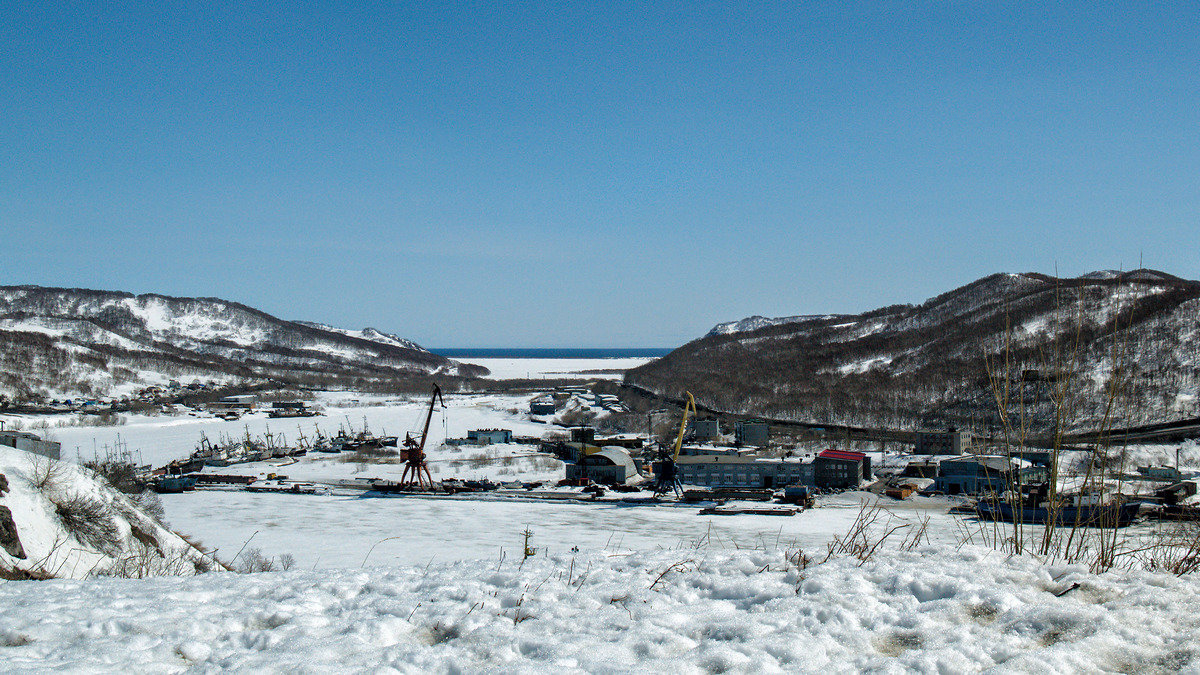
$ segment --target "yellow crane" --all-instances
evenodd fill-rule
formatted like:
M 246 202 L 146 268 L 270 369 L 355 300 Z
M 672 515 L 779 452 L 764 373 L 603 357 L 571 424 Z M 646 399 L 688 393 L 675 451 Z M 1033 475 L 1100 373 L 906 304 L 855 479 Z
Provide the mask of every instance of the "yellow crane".
M 677 476 L 676 463 L 680 453 L 689 416 L 695 416 L 696 412 L 695 400 L 691 392 L 685 392 L 687 397 L 679 430 L 673 446 L 673 451 L 668 455 L 665 451 L 661 453 L 658 461 L 653 464 L 656 476 L 655 496 L 663 495 L 672 489 L 677 496 L 681 496 L 682 490 Z

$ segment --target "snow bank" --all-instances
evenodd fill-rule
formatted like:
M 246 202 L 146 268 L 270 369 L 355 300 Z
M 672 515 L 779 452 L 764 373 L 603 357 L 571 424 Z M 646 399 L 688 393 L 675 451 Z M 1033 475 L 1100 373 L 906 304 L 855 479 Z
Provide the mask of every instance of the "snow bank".
M 625 555 L 531 558 L 521 567 L 514 559 L 402 568 L 239 575 L 216 573 L 187 578 L 42 582 L 32 594 L 27 581 L 0 585 L 0 635 L 6 670 L 179 671 L 191 668 L 267 671 L 337 672 L 394 669 L 401 672 L 542 671 L 791 672 L 880 670 L 962 672 L 993 668 L 1040 672 L 1194 670 L 1200 667 L 1200 648 L 1193 641 L 1200 623 L 1200 586 L 1196 579 L 1145 573 L 1089 575 L 1083 567 L 1045 566 L 1030 558 L 1010 558 L 987 549 L 931 547 L 913 553 L 895 553 L 860 566 L 851 558 L 800 568 L 785 552 L 676 550 Z
M 122 574 L 140 576 L 163 574 L 193 574 L 211 563 L 180 537 L 146 514 L 136 503 L 85 468 L 69 462 L 59 462 L 0 445 L 0 474 L 5 477 L 8 488 L 0 497 L 0 505 L 7 508 L 20 543 L 12 552 L 0 547 L 0 570 L 16 571 L 56 577 L 81 578 L 97 574 Z

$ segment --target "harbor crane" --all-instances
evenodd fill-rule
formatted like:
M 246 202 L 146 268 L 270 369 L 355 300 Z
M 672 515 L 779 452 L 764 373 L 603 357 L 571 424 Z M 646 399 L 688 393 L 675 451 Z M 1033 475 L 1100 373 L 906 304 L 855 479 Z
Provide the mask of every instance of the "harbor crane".
M 440 402 L 443 410 L 446 406 L 440 388 L 434 383 L 428 410 L 421 435 L 419 439 L 414 439 L 410 433 L 406 433 L 401 452 L 401 459 L 405 464 L 400 483 L 402 487 L 427 487 L 432 488 L 433 483 L 428 466 L 424 449 L 428 438 L 428 434 L 435 405 Z
M 690 392 L 686 392 L 687 400 L 685 405 L 679 431 L 671 451 L 665 448 L 661 449 L 657 460 L 654 464 L 656 479 L 654 493 L 656 497 L 664 495 L 669 491 L 674 491 L 677 497 L 682 497 L 682 488 L 677 476 L 677 460 L 680 453 L 690 413 L 693 417 L 696 413 L 696 409 L 694 397 Z

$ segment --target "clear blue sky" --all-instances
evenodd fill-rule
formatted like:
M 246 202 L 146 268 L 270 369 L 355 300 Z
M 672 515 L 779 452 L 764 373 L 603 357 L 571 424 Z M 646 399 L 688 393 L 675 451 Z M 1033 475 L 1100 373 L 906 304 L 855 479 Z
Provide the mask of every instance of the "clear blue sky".
M 0 11 L 0 282 L 224 297 L 285 317 L 389 330 L 433 346 L 674 346 L 702 334 L 717 322 L 746 316 L 859 311 L 898 302 L 916 302 L 992 272 L 1033 271 L 1074 275 L 1097 269 L 1147 267 L 1200 278 L 1200 5 L 1193 3 L 1005 3 L 980 2 L 761 3 L 467 3 L 364 6 L 360 3 L 148 4 L 7 2 Z

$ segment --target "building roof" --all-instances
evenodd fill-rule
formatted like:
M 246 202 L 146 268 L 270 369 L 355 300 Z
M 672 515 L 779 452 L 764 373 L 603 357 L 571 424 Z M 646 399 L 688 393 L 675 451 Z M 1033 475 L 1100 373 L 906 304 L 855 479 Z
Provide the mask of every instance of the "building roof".
M 947 459 L 942 461 L 942 465 L 951 464 L 976 464 L 997 471 L 1008 471 L 1014 468 L 1020 468 L 1024 465 L 1029 465 L 1029 462 L 1024 462 L 1016 458 L 1009 458 L 1001 456 L 964 456 L 953 459 Z
M 837 449 L 829 449 L 818 454 L 819 458 L 861 462 L 866 458 L 866 454 L 860 452 L 836 450 Z
M 630 477 L 637 475 L 637 471 L 636 466 L 629 454 L 623 448 L 612 446 L 608 446 L 588 455 L 589 463 L 594 463 L 597 457 L 604 458 L 610 462 L 615 466 L 621 466 L 625 467 L 626 475 Z

